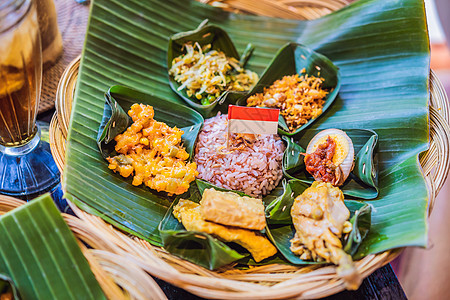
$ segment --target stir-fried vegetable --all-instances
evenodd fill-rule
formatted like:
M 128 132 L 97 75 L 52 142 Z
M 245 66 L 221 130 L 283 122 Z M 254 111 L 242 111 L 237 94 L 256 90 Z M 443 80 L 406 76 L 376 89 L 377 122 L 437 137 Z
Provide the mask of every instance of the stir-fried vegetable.
M 173 59 L 172 66 L 169 71 L 169 75 L 173 76 L 175 80 L 181 84 L 178 88 L 178 91 L 185 89 L 188 96 L 196 99 L 204 105 L 209 105 L 214 101 L 225 91 L 248 91 L 255 85 L 258 80 L 258 75 L 254 72 L 245 69 L 240 66 L 239 61 L 232 57 L 227 57 L 223 52 L 215 50 L 211 50 L 211 44 L 206 45 L 202 48 L 198 43 L 193 44 L 189 43 L 184 45 L 187 53 Z

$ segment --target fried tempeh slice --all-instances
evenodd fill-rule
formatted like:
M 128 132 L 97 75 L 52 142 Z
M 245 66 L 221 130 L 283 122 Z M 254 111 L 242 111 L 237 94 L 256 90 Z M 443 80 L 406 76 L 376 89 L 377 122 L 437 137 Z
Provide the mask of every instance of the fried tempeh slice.
M 195 231 L 207 233 L 217 237 L 226 242 L 233 242 L 238 244 L 247 249 L 251 254 L 256 262 L 258 262 L 277 253 L 277 249 L 271 244 L 269 240 L 257 232 L 249 230 L 225 226 L 204 220 L 200 212 L 200 205 L 189 200 L 180 199 L 179 203 L 174 207 L 173 212 L 174 216 L 182 223 L 186 230 L 191 231 Z
M 264 212 L 264 206 L 261 199 L 258 199 L 245 196 L 239 196 L 238 194 L 231 192 L 221 192 L 211 188 L 205 190 L 201 202 L 201 213 L 204 219 L 210 221 L 221 224 L 255 230 L 261 230 L 265 228 L 266 224 L 266 220 Z

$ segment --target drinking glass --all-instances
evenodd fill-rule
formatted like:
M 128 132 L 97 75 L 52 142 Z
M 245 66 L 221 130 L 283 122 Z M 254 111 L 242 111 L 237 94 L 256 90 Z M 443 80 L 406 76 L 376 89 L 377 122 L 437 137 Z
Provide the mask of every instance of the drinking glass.
M 58 27 L 56 9 L 55 5 L 54 0 L 34 0 L 36 4 L 37 10 L 38 21 L 39 25 L 41 42 L 42 54 L 42 61 L 44 69 L 49 67 L 54 64 L 61 55 L 63 50 L 62 37 Z
M 39 102 L 42 72 L 42 58 L 40 36 L 35 4 L 32 0 L 1 0 L 0 5 L 0 193 L 26 199 L 31 199 L 37 195 L 50 190 L 59 183 L 59 172 L 52 158 L 49 145 L 40 140 L 40 129 L 36 124 L 36 120 Z

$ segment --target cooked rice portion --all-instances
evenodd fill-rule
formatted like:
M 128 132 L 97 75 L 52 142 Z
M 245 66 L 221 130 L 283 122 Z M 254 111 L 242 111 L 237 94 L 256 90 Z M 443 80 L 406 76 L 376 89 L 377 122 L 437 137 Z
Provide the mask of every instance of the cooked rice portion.
M 296 73 L 295 75 L 285 76 L 281 79 L 276 81 L 268 88 L 264 88 L 264 92 L 253 95 L 247 99 L 247 106 L 260 106 L 280 109 L 280 113 L 284 118 L 291 133 L 312 119 L 317 118 L 322 112 L 322 108 L 325 102 L 325 97 L 329 94 L 327 90 L 322 89 L 324 78 L 316 77 L 305 74 L 300 76 Z M 302 73 L 306 72 L 303 68 Z
M 208 105 L 218 98 L 224 91 L 248 91 L 255 85 L 258 79 L 258 75 L 254 72 L 244 69 L 239 65 L 239 61 L 232 57 L 227 57 L 222 51 L 212 50 L 210 43 L 202 48 L 197 42 L 194 46 L 190 43 L 184 45 L 187 53 L 173 59 L 172 66 L 169 71 L 169 75 L 173 76 L 176 81 L 181 84 L 177 91 L 185 89 L 188 96 L 196 98 L 204 105 Z
M 218 116 L 205 120 L 203 128 L 199 135 L 196 146 L 194 159 L 197 164 L 198 177 L 226 189 L 242 191 L 251 196 L 256 197 L 261 197 L 269 193 L 277 186 L 283 176 L 281 163 L 285 148 L 284 144 L 278 135 L 259 135 L 253 139 L 247 139 L 242 136 L 233 135 L 230 141 L 230 148 L 227 148 L 227 115 L 218 115 Z

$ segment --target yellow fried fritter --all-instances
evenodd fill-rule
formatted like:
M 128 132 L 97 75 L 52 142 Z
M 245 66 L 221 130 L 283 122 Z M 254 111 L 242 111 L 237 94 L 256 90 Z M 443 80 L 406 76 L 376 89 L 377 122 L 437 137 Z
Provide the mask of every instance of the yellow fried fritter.
M 164 123 L 154 120 L 154 111 L 152 106 L 141 104 L 133 104 L 128 114 L 132 117 L 133 123 L 123 134 L 119 134 L 115 138 L 116 143 L 115 150 L 120 154 L 113 157 L 108 157 L 109 167 L 115 172 L 119 172 L 121 176 L 126 177 L 134 174 L 132 184 L 137 186 L 143 183 L 147 186 L 158 191 L 164 191 L 169 193 L 178 195 L 187 191 L 190 184 L 198 174 L 197 167 L 195 162 L 187 162 L 189 155 L 181 144 L 181 138 L 183 131 L 175 127 L 173 128 Z

